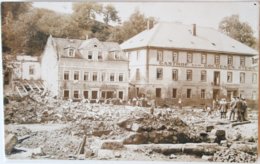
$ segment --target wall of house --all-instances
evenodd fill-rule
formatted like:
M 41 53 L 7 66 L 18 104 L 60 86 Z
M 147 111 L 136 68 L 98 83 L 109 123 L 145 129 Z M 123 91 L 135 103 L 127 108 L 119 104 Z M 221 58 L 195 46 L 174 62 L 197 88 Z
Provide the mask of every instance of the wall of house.
M 117 92 L 123 91 L 123 99 L 126 100 L 128 99 L 128 62 L 126 61 L 87 61 L 89 60 L 70 58 L 72 59 L 65 58 L 61 58 L 59 68 L 59 97 L 64 97 L 64 90 L 69 90 L 69 98 L 74 99 L 73 91 L 79 91 L 79 99 L 83 98 L 83 91 L 89 91 L 89 100 L 93 96 L 91 95 L 92 91 L 98 91 L 98 99 L 100 99 L 102 91 L 111 91 L 115 92 L 115 97 L 119 98 L 119 93 Z M 74 80 L 74 72 L 79 70 L 79 80 Z M 65 70 L 69 72 L 69 80 L 64 80 L 64 74 Z M 110 74 L 112 73 L 116 76 L 114 81 L 110 81 Z M 93 74 L 95 71 L 97 74 L 97 81 L 93 81 Z M 88 72 L 89 76 L 88 75 L 88 80 L 84 80 L 84 72 Z M 123 74 L 123 81 L 119 81 L 119 74 Z M 103 72 L 106 76 L 103 82 L 101 78 Z
M 41 77 L 44 82 L 45 88 L 46 86 L 48 90 L 51 91 L 52 94 L 56 96 L 58 95 L 58 63 L 59 65 L 57 53 L 53 45 L 52 37 L 50 36 L 47 41 L 44 51 L 41 57 Z
M 28 61 L 29 62 L 23 61 L 21 64 L 22 79 L 31 80 L 40 80 L 41 78 L 41 69 L 40 62 L 36 61 L 38 62 Z M 34 70 L 31 72 L 30 73 L 30 68 Z
M 148 94 L 155 98 L 155 88 L 161 88 L 161 98 L 172 98 L 172 89 L 175 88 L 178 90 L 177 98 L 183 98 L 184 100 L 191 101 L 187 97 L 187 89 L 191 89 L 191 98 L 201 98 L 201 89 L 205 89 L 205 99 L 212 99 L 213 95 L 213 89 L 219 89 L 219 97 L 224 97 L 228 96 L 228 91 L 233 91 L 239 96 L 241 95 L 252 100 L 254 92 L 257 88 L 257 82 L 253 84 L 252 81 L 252 74 L 256 72 L 258 77 L 257 70 L 251 70 L 251 66 L 252 56 L 245 56 L 246 63 L 244 67 L 240 67 L 240 56 L 236 55 L 233 55 L 233 67 L 229 67 L 227 63 L 228 55 L 226 54 L 220 54 L 220 63 L 218 66 L 214 64 L 216 54 L 208 53 L 206 56 L 207 61 L 205 65 L 201 63 L 201 53 L 197 52 L 192 52 L 192 63 L 187 63 L 187 51 L 178 51 L 178 62 L 174 64 L 172 61 L 172 50 L 156 49 L 149 49 L 149 78 L 148 83 L 144 84 L 134 82 L 139 89 L 139 93 Z M 214 85 L 214 72 L 216 71 L 220 72 L 220 83 L 218 86 Z M 172 78 L 172 70 L 174 69 L 178 70 L 178 80 L 174 81 Z M 157 58 L 157 50 L 163 51 L 163 60 L 158 62 Z M 157 79 L 157 69 L 159 68 L 163 70 L 163 75 L 162 79 Z M 192 70 L 192 81 L 187 81 L 187 70 Z M 240 84 L 240 74 L 241 72 L 245 73 L 245 82 Z M 201 81 L 201 71 L 206 71 L 206 81 Z M 227 82 L 227 73 L 232 71 L 232 82 Z M 132 72 L 131 76 L 135 78 L 135 72 Z M 141 64 L 145 69 L 145 62 Z M 133 69 L 133 65 L 130 65 L 130 70 Z

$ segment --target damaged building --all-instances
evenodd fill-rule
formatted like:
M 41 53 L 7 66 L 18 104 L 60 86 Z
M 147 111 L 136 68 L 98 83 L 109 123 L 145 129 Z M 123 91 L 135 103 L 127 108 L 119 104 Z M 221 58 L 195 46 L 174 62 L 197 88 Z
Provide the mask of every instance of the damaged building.
M 5 54 L 3 59 L 4 67 L 3 66 L 4 72 L 4 84 L 5 94 L 10 94 L 17 93 L 21 96 L 27 95 L 30 90 L 34 90 L 39 91 L 44 90 L 44 86 L 42 81 L 41 78 L 41 68 L 38 56 L 31 56 L 23 54 L 13 55 L 9 54 Z
M 234 96 L 243 96 L 248 99 L 252 99 L 257 100 L 258 73 L 255 64 L 255 56 L 258 55 L 257 51 L 227 36 L 212 28 L 195 26 L 195 24 L 191 25 L 185 25 L 180 23 L 166 22 L 161 22 L 129 39 L 120 45 L 129 58 L 129 67 L 130 71 L 129 80 L 131 88 L 129 92 L 134 96 L 138 96 L 145 95 L 149 97 L 160 99 L 168 99 L 172 102 L 176 102 L 181 98 L 184 103 L 190 103 L 201 102 L 209 100 L 222 98 L 224 97 L 229 99 Z
M 83 40 L 59 38 L 55 38 L 50 36 L 47 41 L 45 49 L 41 57 L 41 74 L 46 86 L 54 96 L 65 99 L 70 99 L 77 100 L 82 99 L 97 100 L 117 98 L 123 100 L 128 100 L 128 61 L 125 55 L 121 49 L 118 43 L 112 42 L 102 42 L 95 38 Z

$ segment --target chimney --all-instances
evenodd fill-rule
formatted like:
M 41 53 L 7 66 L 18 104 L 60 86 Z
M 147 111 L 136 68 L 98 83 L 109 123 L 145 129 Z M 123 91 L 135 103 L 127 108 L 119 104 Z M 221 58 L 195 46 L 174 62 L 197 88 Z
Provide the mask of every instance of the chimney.
M 196 24 L 193 24 L 193 31 L 192 32 L 193 36 L 196 36 Z

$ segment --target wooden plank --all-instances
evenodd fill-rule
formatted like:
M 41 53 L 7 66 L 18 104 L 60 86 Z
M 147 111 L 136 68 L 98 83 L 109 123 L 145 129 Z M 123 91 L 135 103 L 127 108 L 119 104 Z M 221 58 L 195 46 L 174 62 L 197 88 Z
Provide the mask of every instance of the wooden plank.
M 237 122 L 232 124 L 232 127 L 234 127 L 238 125 L 248 124 L 252 122 L 250 121 L 244 121 L 242 122 Z

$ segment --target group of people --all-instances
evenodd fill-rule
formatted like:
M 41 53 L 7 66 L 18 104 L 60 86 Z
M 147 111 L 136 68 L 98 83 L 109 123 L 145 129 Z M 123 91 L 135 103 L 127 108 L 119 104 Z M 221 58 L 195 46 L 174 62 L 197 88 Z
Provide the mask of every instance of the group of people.
M 218 112 L 219 110 L 221 115 L 221 119 L 223 118 L 227 118 L 227 111 L 230 110 L 229 120 L 236 120 L 241 122 L 242 121 L 247 121 L 247 103 L 245 99 L 246 98 L 234 97 L 233 97 L 230 102 L 227 102 L 225 98 L 224 98 L 219 101 L 213 102 L 213 108 L 218 109 Z

